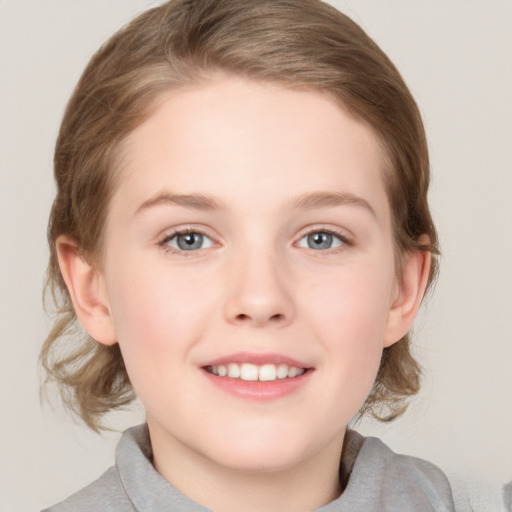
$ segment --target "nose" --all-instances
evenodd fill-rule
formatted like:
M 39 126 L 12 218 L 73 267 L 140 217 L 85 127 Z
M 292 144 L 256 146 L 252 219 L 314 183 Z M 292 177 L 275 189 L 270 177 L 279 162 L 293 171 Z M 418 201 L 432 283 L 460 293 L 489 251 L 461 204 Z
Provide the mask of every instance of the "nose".
M 252 254 L 251 256 L 245 257 L 230 267 L 228 277 L 228 293 L 225 303 L 225 315 L 228 322 L 232 324 L 260 327 L 272 325 L 281 327 L 290 323 L 294 315 L 294 305 L 290 287 L 291 281 L 287 275 L 285 265 L 277 259 L 268 254 Z

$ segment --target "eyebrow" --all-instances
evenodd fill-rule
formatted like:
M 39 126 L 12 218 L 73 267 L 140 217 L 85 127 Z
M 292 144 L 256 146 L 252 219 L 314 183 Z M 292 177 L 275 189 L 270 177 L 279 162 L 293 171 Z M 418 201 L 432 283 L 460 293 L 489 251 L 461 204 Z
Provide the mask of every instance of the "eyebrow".
M 147 200 L 138 207 L 136 211 L 136 215 L 145 210 L 152 207 L 165 204 L 181 206 L 187 208 L 205 211 L 212 211 L 226 209 L 223 203 L 211 197 L 199 194 L 173 194 L 163 192 Z
M 367 200 L 361 197 L 351 193 L 325 192 L 304 193 L 291 201 L 291 208 L 298 210 L 309 210 L 348 205 L 352 205 L 359 206 L 364 208 L 376 217 L 375 211 Z M 137 209 L 135 213 L 137 215 L 143 211 L 155 206 L 167 204 L 203 211 L 216 211 L 228 209 L 224 203 L 212 197 L 200 194 L 175 194 L 163 192 L 143 202 Z
M 347 205 L 353 205 L 362 207 L 369 211 L 376 218 L 376 213 L 375 211 L 368 201 L 361 197 L 351 193 L 325 192 L 314 192 L 301 195 L 292 202 L 292 209 L 319 209 Z

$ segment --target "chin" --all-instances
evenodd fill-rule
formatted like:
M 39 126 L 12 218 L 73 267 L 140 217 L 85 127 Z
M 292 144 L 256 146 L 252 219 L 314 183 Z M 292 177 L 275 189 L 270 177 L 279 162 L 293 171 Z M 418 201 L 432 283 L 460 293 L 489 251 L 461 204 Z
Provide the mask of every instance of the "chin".
M 271 432 L 246 433 L 241 435 L 226 434 L 220 443 L 209 443 L 210 459 L 219 465 L 232 470 L 242 472 L 272 473 L 285 471 L 297 466 L 314 457 L 316 452 L 320 450 L 320 446 L 316 446 L 311 440 L 276 429 Z
M 215 462 L 219 465 L 233 471 L 247 473 L 277 473 L 286 471 L 298 466 L 307 457 L 305 453 L 301 458 L 301 453 L 295 450 L 294 453 L 279 452 L 267 449 L 264 453 L 260 450 L 256 450 L 248 448 L 245 450 L 233 450 L 225 451 Z

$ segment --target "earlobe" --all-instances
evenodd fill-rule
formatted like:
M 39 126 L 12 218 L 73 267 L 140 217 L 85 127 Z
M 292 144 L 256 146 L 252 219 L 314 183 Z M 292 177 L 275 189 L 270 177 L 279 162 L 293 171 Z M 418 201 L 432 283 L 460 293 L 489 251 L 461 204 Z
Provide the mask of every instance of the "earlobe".
M 56 247 L 60 269 L 65 282 L 77 316 L 87 333 L 96 341 L 105 345 L 114 345 L 117 341 L 114 326 L 102 277 L 99 271 L 93 268 L 83 257 L 77 243 L 67 235 L 60 235 L 56 241 Z
M 427 286 L 431 263 L 431 252 L 418 250 L 406 254 L 400 279 L 398 285 L 398 292 L 389 312 L 384 342 L 384 346 L 388 347 L 403 338 L 411 328 L 420 306 Z

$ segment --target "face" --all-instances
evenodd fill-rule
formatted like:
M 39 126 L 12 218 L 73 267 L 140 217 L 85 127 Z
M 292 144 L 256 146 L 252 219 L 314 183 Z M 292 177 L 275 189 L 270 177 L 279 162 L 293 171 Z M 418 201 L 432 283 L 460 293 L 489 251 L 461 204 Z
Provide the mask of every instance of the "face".
M 208 84 L 171 92 L 160 103 L 152 115 L 125 140 L 119 182 L 109 210 L 101 274 L 110 316 L 132 383 L 146 410 L 156 457 L 172 446 L 176 453 L 232 469 L 271 471 L 293 467 L 341 446 L 346 425 L 362 405 L 375 378 L 383 348 L 397 340 L 389 328 L 389 319 L 399 292 L 395 273 L 390 212 L 383 182 L 383 159 L 379 144 L 370 129 L 319 92 L 289 90 L 273 85 L 223 78 Z

